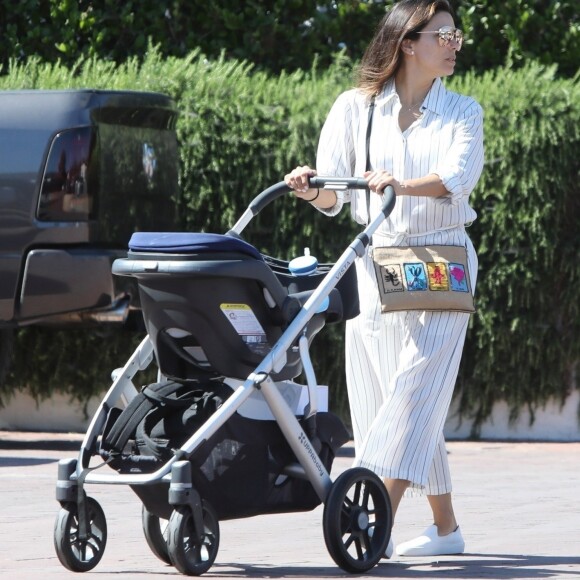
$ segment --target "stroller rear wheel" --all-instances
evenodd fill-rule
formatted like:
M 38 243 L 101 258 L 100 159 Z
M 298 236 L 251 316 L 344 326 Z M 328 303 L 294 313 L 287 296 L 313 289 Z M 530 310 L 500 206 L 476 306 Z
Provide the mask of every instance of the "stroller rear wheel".
M 158 517 L 152 513 L 143 505 L 142 512 L 142 524 L 145 537 L 148 545 L 155 556 L 165 563 L 170 565 L 172 564 L 167 546 L 168 526 L 168 521 Z
M 365 468 L 352 468 L 342 473 L 333 484 L 324 505 L 323 520 L 323 529 L 326 546 L 335 563 L 347 572 L 356 573 L 368 571 L 376 565 L 384 554 L 390 538 L 392 525 L 392 511 L 388 494 L 383 482 L 376 474 Z
M 218 553 L 220 535 L 218 517 L 208 501 L 202 500 L 203 529 L 200 535 L 200 542 L 196 541 L 194 518 L 189 505 L 177 505 L 169 520 L 167 545 L 172 564 L 183 574 L 197 576 L 202 574 L 209 570 L 213 564 Z
M 94 568 L 102 558 L 105 548 L 107 537 L 107 527 L 104 513 L 99 503 L 91 497 L 86 497 L 88 535 L 84 540 L 80 538 L 78 507 L 77 503 L 67 503 L 63 505 L 57 516 L 54 531 L 54 543 L 57 556 L 64 567 L 75 572 L 85 572 Z

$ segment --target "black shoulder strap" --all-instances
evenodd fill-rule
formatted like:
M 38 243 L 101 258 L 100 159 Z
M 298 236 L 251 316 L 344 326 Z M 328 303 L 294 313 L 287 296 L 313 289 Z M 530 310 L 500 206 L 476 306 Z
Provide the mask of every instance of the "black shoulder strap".
M 172 381 L 156 383 L 144 387 L 140 393 L 132 399 L 116 420 L 105 439 L 104 448 L 113 450 L 121 453 L 127 442 L 134 434 L 139 424 L 152 409 L 162 404 L 167 404 L 167 398 L 181 388 L 183 384 Z
M 366 136 L 366 152 L 365 171 L 369 171 L 371 169 L 370 158 L 370 141 L 375 102 L 375 95 L 372 95 L 369 106 L 367 127 Z M 366 190 L 366 195 L 367 219 L 367 224 L 370 223 L 370 190 Z
M 197 428 L 203 424 L 223 403 L 233 392 L 232 388 L 220 381 L 219 381 L 206 384 L 201 388 L 195 390 L 178 399 L 183 406 L 189 407 L 195 403 L 196 407 L 195 412 L 197 419 Z M 136 428 L 136 438 L 149 454 L 161 460 L 168 460 L 175 451 L 172 447 L 181 447 L 181 441 L 172 441 L 170 436 L 165 440 L 161 439 L 157 440 L 151 436 L 153 429 L 171 410 L 168 405 L 162 405 L 156 410 L 146 415 Z M 183 437 L 190 437 L 196 429 Z

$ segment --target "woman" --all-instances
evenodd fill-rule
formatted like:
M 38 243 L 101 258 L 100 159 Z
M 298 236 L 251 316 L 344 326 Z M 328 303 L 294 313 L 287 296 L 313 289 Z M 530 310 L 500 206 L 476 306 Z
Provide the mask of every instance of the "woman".
M 329 216 L 337 215 L 344 203 L 350 202 L 352 216 L 359 224 L 367 223 L 369 212 L 364 191 L 340 192 L 309 189 L 308 178 L 313 175 L 351 176 L 364 175 L 371 191 L 370 216 L 376 215 L 381 205 L 381 193 L 388 184 L 394 188 L 397 198 L 395 209 L 372 239 L 375 246 L 465 245 L 472 288 L 476 283 L 477 256 L 464 228 L 477 217 L 468 200 L 483 168 L 483 112 L 473 99 L 447 91 L 440 78 L 452 75 L 464 36 L 455 26 L 449 0 L 400 0 L 382 20 L 362 60 L 358 75 L 358 86 L 337 97 L 321 132 L 315 171 L 307 166 L 300 166 L 284 177 L 287 184 L 295 190 L 295 194 Z M 384 479 L 395 515 L 404 492 L 426 495 L 433 513 L 433 524 L 419 537 L 397 546 L 399 556 L 427 556 L 463 553 L 465 544 L 453 510 L 449 469 L 443 431 L 458 371 L 469 318 L 469 313 L 414 311 L 382 314 L 373 264 L 368 254 L 356 262 L 362 314 L 346 324 L 346 375 L 356 453 L 355 464 L 371 469 Z M 367 131 L 370 103 L 374 95 L 374 108 L 367 151 Z M 392 541 L 385 556 L 393 555 Z

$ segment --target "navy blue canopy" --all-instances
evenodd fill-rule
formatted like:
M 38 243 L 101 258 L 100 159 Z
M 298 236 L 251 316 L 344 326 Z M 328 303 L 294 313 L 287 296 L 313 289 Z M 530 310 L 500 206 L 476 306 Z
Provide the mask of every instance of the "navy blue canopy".
M 173 253 L 195 253 L 230 252 L 242 253 L 258 259 L 263 259 L 259 251 L 252 245 L 237 238 L 220 234 L 179 232 L 171 233 L 147 232 L 134 232 L 129 242 L 129 249 L 138 252 Z

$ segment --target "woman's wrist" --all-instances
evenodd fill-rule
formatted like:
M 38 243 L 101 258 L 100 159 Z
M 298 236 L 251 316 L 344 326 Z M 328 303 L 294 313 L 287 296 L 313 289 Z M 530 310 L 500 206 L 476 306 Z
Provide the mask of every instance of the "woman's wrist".
M 302 198 L 306 201 L 310 203 L 314 202 L 319 196 L 320 194 L 320 190 L 321 189 L 317 188 L 316 193 L 311 199 Z

